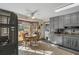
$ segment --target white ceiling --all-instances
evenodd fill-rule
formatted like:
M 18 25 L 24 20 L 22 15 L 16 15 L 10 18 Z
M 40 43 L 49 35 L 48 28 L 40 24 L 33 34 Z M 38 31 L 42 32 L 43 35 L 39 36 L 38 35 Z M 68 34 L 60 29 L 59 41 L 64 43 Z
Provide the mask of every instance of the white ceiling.
M 17 13 L 19 13 L 28 16 L 28 12 L 26 10 L 33 10 L 33 11 L 37 9 L 38 11 L 35 15 L 36 18 L 43 19 L 43 20 L 49 20 L 50 17 L 58 15 L 59 14 L 54 12 L 56 9 L 63 7 L 71 3 L 0 3 L 0 8 L 2 8 L 2 9 L 10 10 L 10 11 L 13 11 Z M 59 13 L 60 14 L 60 13 Z

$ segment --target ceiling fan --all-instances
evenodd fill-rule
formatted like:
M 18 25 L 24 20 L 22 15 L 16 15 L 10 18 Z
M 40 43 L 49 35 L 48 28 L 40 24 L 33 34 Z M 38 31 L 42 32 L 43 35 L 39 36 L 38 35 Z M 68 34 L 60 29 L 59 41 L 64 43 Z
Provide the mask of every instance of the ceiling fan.
M 30 17 L 33 19 L 35 19 L 35 14 L 39 13 L 38 12 L 37 8 L 36 10 L 31 10 L 27 9 L 27 11 L 26 9 L 27 13 L 29 16 Z

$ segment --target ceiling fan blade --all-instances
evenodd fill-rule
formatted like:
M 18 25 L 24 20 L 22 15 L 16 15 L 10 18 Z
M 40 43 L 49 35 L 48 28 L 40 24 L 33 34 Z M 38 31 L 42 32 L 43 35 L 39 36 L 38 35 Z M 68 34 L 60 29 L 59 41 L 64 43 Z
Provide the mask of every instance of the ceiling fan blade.
M 34 11 L 27 9 L 26 8 L 27 13 L 32 17 L 38 12 L 38 10 L 34 10 Z
M 34 16 L 38 11 L 39 10 L 34 10 L 36 11 L 33 11 L 31 15 Z

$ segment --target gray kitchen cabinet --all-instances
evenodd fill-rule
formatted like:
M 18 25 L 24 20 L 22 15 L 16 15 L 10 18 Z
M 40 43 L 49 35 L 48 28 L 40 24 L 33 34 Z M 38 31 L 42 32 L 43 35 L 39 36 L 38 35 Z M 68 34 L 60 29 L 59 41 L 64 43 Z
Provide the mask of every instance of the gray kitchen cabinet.
M 53 16 L 50 20 L 50 38 L 52 43 L 64 46 L 65 47 L 77 50 L 79 50 L 79 37 L 76 33 L 75 35 L 70 34 L 66 35 L 68 34 L 65 35 L 64 33 L 63 37 L 61 34 L 57 34 L 53 32 L 57 30 L 56 29 L 64 28 L 66 26 L 70 27 L 71 26 L 75 26 L 73 25 L 77 26 L 75 25 L 79 26 L 79 12 L 75 12 L 77 13 L 73 13 L 60 16 L 54 17 Z M 78 31 L 79 29 L 75 30 Z M 71 30 L 70 29 L 70 31 L 71 31 Z M 70 33 L 70 32 L 69 31 L 69 33 Z
M 62 45 L 62 36 L 60 35 L 56 35 L 56 34 L 52 36 L 52 43 L 60 45 Z
M 54 18 L 50 18 L 50 32 L 53 32 L 54 30 L 54 20 L 53 22 Z
M 69 47 L 69 38 L 65 37 L 63 39 L 63 46 L 68 47 Z
M 74 39 L 73 44 L 73 49 L 79 50 L 79 38 L 74 38 L 73 41 Z M 72 47 L 72 46 L 71 45 L 71 47 Z
M 79 49 L 79 38 L 77 42 L 78 46 L 77 44 L 78 47 L 76 48 Z
M 53 33 L 50 33 L 50 42 L 55 44 L 55 37 Z
M 50 41 L 52 43 L 54 43 L 54 38 L 53 34 L 55 33 L 53 33 L 55 29 L 54 28 L 54 18 L 50 18 L 50 35 L 49 33 L 50 37 L 49 35 Z
M 79 11 L 77 14 L 77 22 L 79 25 Z
M 60 45 L 62 45 L 62 35 L 57 35 L 57 39 L 55 40 L 57 40 L 57 44 Z
M 71 24 L 76 25 L 77 23 L 77 13 L 73 13 L 73 15 L 72 13 L 70 17 L 71 19 Z
M 77 37 L 72 37 L 74 36 L 68 37 L 70 36 L 64 36 L 64 39 L 62 40 L 63 42 L 63 46 L 67 47 L 72 49 L 79 50 L 79 38 Z
M 56 17 L 55 17 L 53 21 L 54 28 L 55 30 L 59 28 L 59 24 L 58 19 L 60 18 Z
M 69 25 L 70 25 L 71 22 L 69 21 L 71 21 L 69 13 L 68 15 L 64 15 L 64 21 L 63 19 L 64 26 Z
M 57 39 L 56 35 L 51 36 L 53 37 L 52 43 L 57 44 L 57 40 L 55 39 Z
M 59 26 L 58 24 L 59 28 L 64 28 L 64 22 L 63 24 L 64 17 L 63 16 L 59 16 L 58 23 L 59 21 Z

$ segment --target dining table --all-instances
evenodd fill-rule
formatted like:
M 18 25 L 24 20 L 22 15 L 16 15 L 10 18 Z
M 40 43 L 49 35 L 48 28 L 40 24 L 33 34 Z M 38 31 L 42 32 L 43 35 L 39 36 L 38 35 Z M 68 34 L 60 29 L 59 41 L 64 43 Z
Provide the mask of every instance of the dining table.
M 37 44 L 38 40 L 38 36 L 34 35 L 35 36 L 25 36 L 25 37 L 24 41 L 23 39 L 24 43 L 25 48 L 27 45 L 32 46 L 33 44 Z

